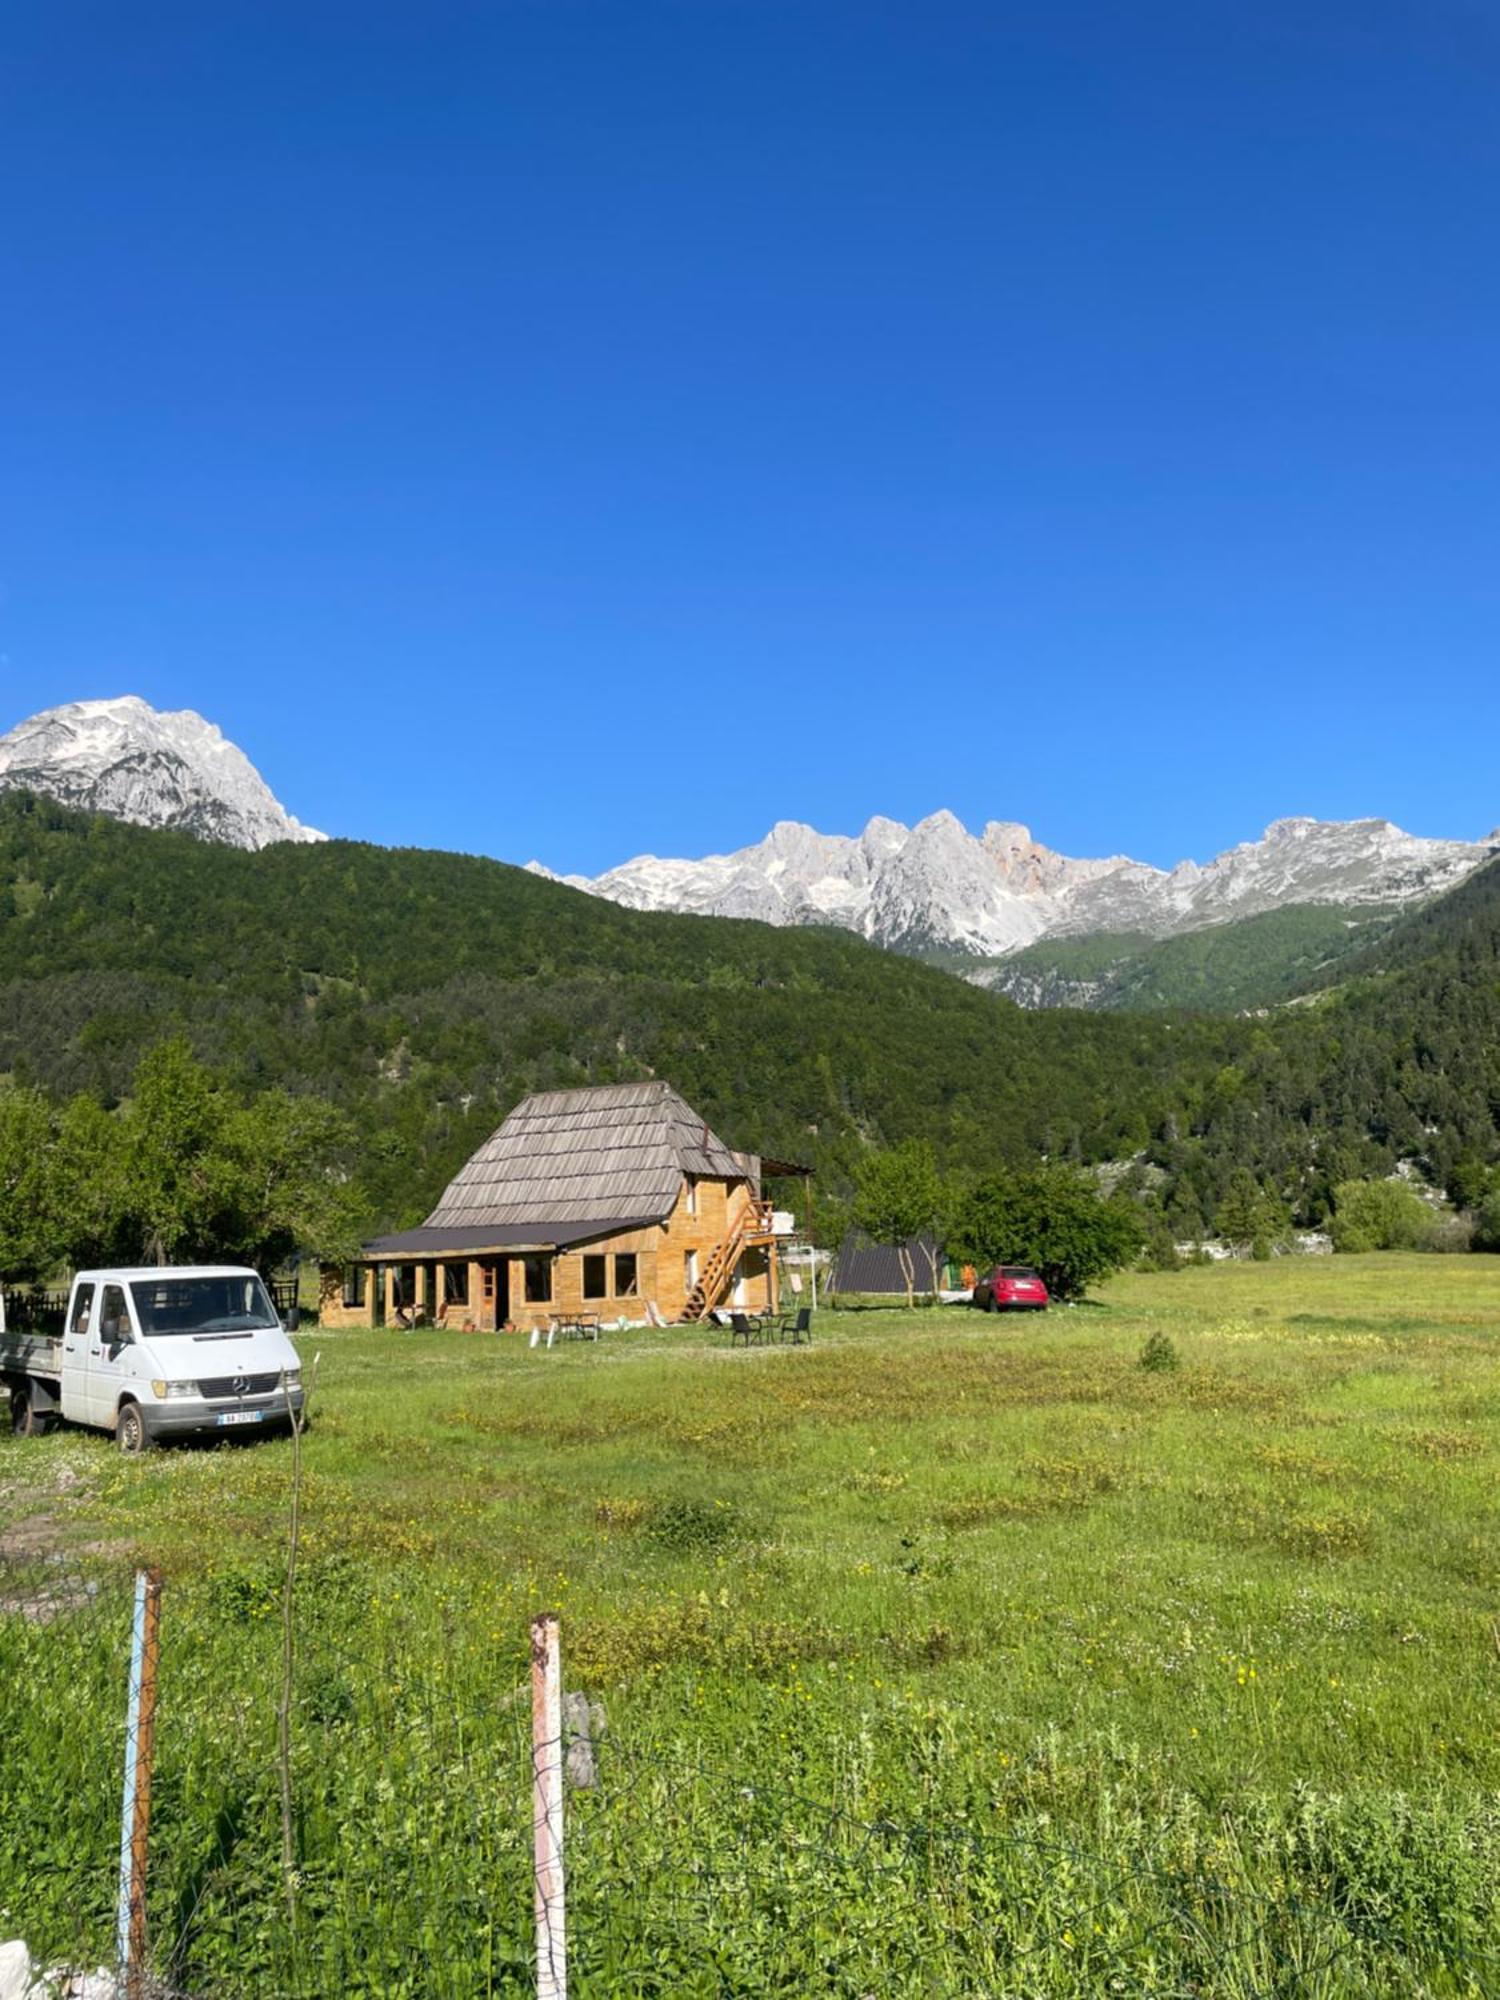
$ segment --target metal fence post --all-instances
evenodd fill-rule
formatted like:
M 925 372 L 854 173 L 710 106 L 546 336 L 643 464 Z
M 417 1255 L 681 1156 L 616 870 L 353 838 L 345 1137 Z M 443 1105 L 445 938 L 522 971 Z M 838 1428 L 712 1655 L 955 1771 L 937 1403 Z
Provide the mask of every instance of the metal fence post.
M 119 1886 L 116 1929 L 117 1989 L 127 2000 L 141 2000 L 146 1988 L 146 1892 L 162 1582 L 158 1570 L 136 1573 L 121 1828 Z
M 537 1986 L 538 2000 L 567 2000 L 564 1853 L 563 1764 L 559 1619 L 555 1613 L 543 1613 L 532 1619 L 531 1634 L 533 1750 L 533 1814 Z

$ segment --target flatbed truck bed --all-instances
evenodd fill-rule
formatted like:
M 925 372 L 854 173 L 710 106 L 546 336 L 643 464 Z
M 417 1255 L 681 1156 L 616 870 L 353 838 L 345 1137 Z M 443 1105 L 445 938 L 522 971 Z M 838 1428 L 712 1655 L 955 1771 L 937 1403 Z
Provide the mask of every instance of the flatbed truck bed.
M 0 1326 L 0 1376 L 10 1371 L 45 1378 L 54 1378 L 60 1383 L 62 1371 L 62 1341 L 60 1337 L 20 1332 L 8 1333 Z

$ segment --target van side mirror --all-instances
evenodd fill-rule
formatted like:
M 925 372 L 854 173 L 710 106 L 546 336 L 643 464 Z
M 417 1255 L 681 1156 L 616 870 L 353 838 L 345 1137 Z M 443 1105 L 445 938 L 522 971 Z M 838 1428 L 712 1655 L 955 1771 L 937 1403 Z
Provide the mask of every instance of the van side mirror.
M 127 1323 L 116 1316 L 104 1321 L 101 1330 L 102 1343 L 112 1347 L 117 1347 L 129 1344 L 130 1335 Z

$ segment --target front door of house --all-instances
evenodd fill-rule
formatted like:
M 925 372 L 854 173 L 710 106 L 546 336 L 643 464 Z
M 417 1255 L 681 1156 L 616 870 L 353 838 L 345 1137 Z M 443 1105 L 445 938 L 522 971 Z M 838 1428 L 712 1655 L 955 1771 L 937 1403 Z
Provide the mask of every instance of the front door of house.
M 502 1259 L 484 1261 L 481 1268 L 480 1325 L 487 1330 L 498 1330 L 506 1324 L 510 1317 L 509 1292 L 509 1260 Z

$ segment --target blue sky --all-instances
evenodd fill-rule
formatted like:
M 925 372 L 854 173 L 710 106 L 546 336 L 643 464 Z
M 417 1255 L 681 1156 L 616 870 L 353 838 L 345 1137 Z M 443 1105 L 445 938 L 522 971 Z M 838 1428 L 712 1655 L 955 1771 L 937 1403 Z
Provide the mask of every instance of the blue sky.
M 245 747 L 292 810 L 334 832 L 594 870 L 638 851 L 697 853 L 753 840 L 778 816 L 853 831 L 872 813 L 1020 819 L 1065 852 L 1202 857 L 1285 814 L 1387 814 L 1419 832 L 1477 835 L 1500 822 L 1500 405 L 1500 17 L 1478 0 L 963 5 L 944 0 L 492 0 L 484 4 L 48 3 L 0 21 L 0 727 L 56 701 L 126 692 L 204 711 Z

